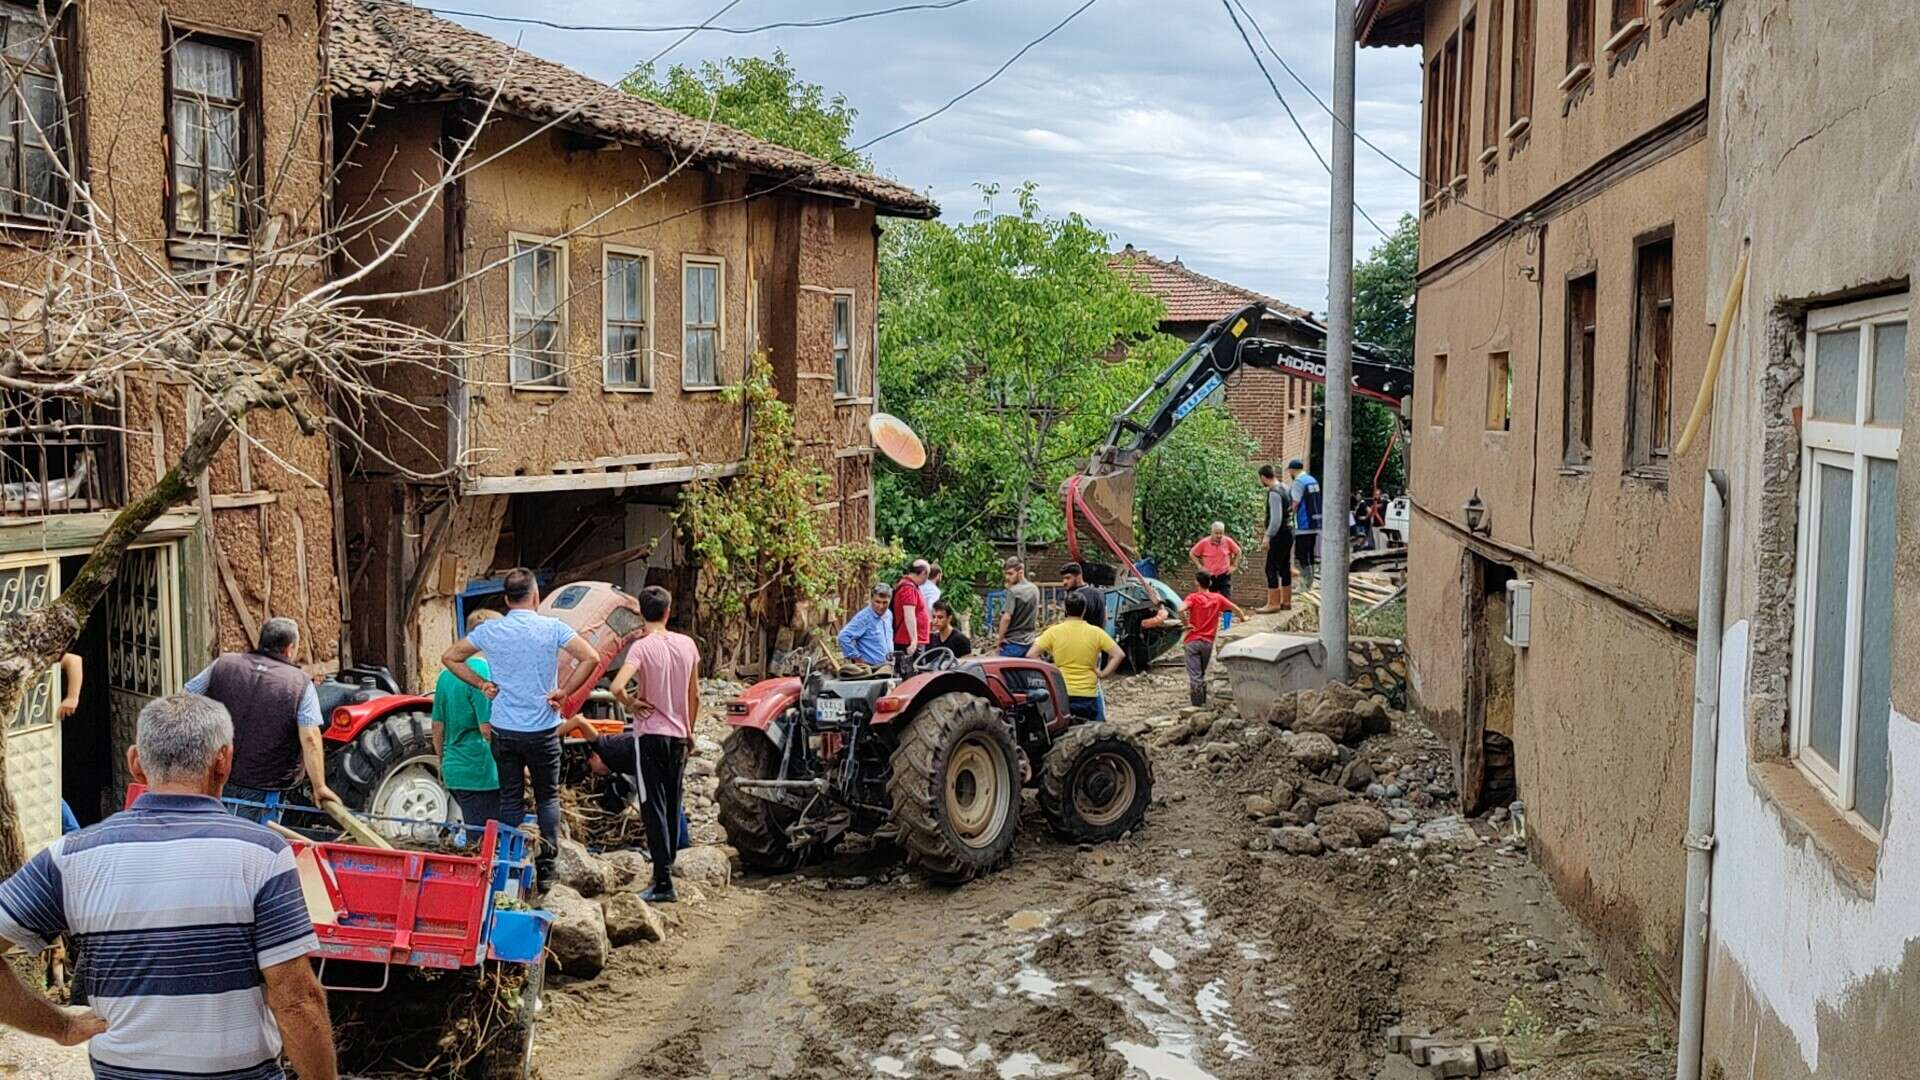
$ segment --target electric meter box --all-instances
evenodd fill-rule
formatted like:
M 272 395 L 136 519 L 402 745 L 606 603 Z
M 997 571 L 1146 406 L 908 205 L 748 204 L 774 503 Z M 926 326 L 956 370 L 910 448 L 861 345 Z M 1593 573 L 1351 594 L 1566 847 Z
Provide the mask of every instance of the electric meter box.
M 1504 640 L 1508 644 L 1517 648 L 1530 647 L 1533 581 L 1528 579 L 1515 579 L 1506 583 L 1507 601 Z

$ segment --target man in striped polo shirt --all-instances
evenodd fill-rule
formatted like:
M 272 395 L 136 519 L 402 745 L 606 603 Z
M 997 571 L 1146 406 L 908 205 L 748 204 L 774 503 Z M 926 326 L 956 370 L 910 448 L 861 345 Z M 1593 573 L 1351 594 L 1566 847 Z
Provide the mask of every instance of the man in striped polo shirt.
M 0 1023 L 72 1043 L 87 1038 L 94 1075 L 101 1080 L 177 1080 L 182 1077 L 216 1077 L 222 1080 L 282 1080 L 282 1048 L 302 1080 L 338 1080 L 326 999 L 306 956 L 317 947 L 291 850 L 277 834 L 227 814 L 217 797 L 232 768 L 233 726 L 225 708 L 209 698 L 182 694 L 151 701 L 140 713 L 129 761 L 135 779 L 150 786 L 132 808 L 56 841 L 0 886 L 0 940 L 36 953 L 63 932 L 78 939 L 85 959 L 81 978 L 97 1017 L 78 1038 L 71 1037 L 89 1014 L 54 1025 L 50 1004 L 25 990 L 9 968 L 0 964 Z

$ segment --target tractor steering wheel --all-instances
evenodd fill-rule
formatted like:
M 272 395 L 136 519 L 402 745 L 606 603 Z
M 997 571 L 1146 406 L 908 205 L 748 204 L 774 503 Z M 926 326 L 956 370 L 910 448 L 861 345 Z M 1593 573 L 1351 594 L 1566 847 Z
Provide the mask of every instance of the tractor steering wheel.
M 918 654 L 913 665 L 915 672 L 947 670 L 955 666 L 958 658 L 951 648 L 941 646 L 927 649 Z

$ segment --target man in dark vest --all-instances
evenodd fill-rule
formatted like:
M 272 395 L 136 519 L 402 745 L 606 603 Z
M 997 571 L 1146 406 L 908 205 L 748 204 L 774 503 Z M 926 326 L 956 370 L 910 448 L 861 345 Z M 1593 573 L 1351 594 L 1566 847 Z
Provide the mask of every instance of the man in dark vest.
M 325 782 L 323 723 L 314 682 L 291 658 L 300 633 L 295 620 L 276 616 L 262 624 L 256 649 L 247 653 L 225 653 L 184 684 L 188 693 L 204 695 L 225 705 L 233 720 L 234 744 L 232 771 L 223 791 L 227 797 L 260 801 L 298 786 L 304 769 L 317 804 L 338 798 Z

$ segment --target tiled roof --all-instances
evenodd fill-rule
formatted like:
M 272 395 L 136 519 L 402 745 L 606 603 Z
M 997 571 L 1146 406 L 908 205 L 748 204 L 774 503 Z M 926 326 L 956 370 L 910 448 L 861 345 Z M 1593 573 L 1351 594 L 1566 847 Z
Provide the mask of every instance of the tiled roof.
M 833 164 L 711 121 L 690 117 L 612 88 L 562 65 L 535 56 L 398 0 L 338 0 L 331 8 L 328 54 L 332 92 L 343 97 L 402 99 L 457 95 L 483 102 L 497 98 L 497 109 L 542 123 L 566 115 L 565 126 L 688 157 L 698 162 L 728 163 L 756 173 L 793 181 L 793 186 L 872 201 L 885 212 L 914 217 L 934 217 L 939 207 L 929 198 L 893 181 Z
M 1160 297 L 1165 307 L 1164 322 L 1213 322 L 1232 314 L 1253 303 L 1263 304 L 1277 317 L 1318 323 L 1309 312 L 1276 299 L 1193 271 L 1176 259 L 1170 262 L 1129 245 L 1111 257 L 1110 266 L 1129 278 L 1137 290 Z

